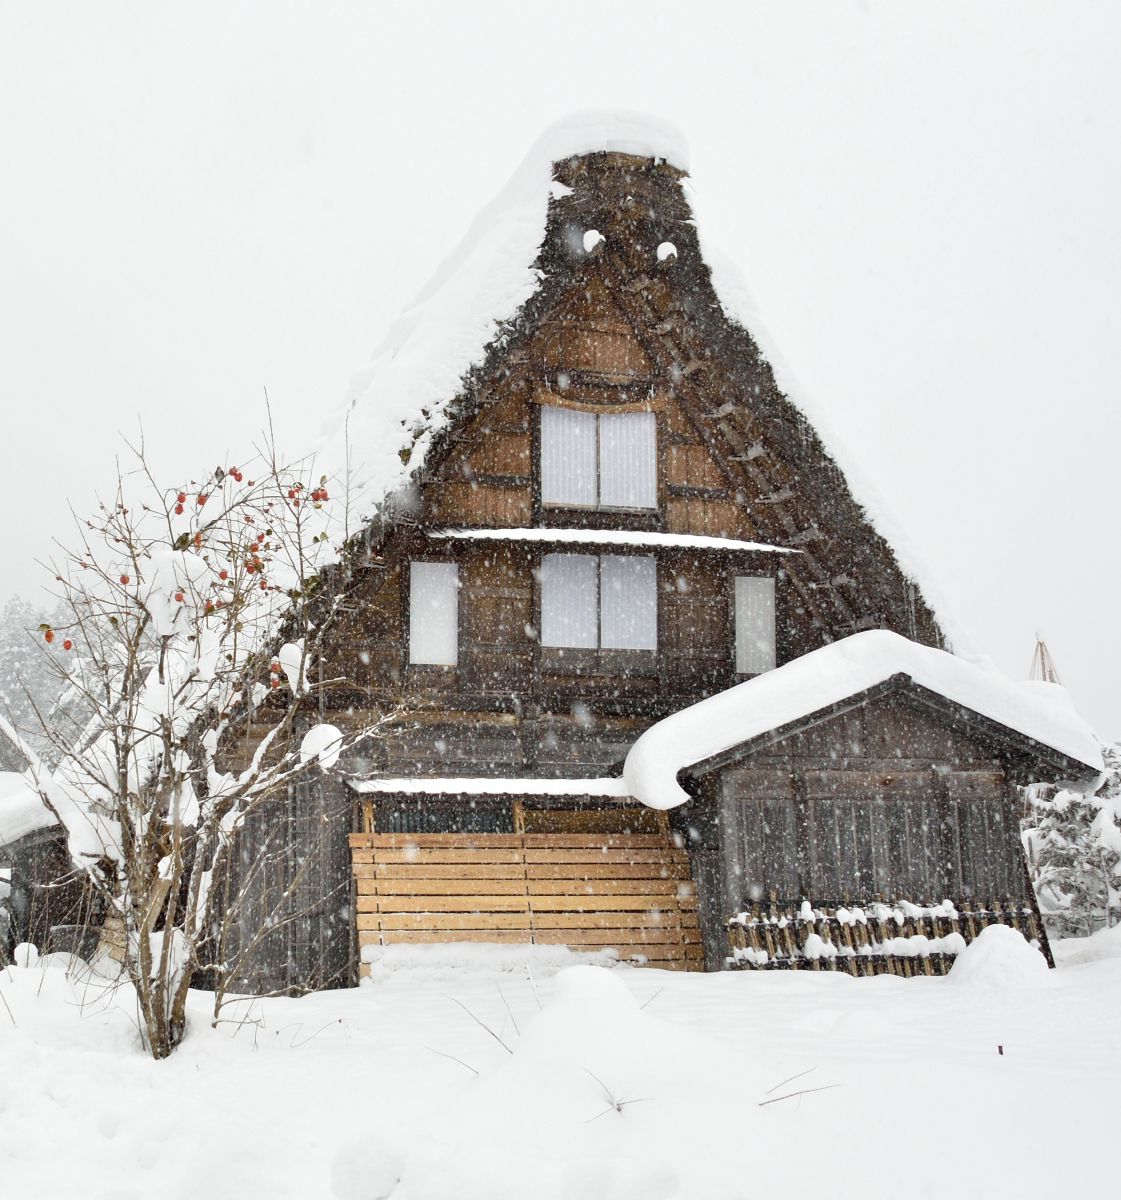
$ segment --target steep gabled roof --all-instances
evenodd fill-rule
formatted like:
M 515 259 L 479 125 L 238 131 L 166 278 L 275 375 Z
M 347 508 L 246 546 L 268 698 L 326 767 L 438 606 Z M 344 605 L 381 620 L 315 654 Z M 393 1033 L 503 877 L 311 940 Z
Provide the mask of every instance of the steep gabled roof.
M 886 525 L 861 504 L 806 413 L 782 391 L 755 335 L 740 322 L 751 318 L 732 281 L 729 300 L 717 293 L 681 183 L 687 167 L 683 138 L 668 125 L 628 114 L 584 114 L 547 130 L 505 189 L 477 219 L 461 245 L 395 325 L 368 368 L 354 379 L 346 402 L 330 423 L 319 453 L 337 471 L 346 460 L 362 518 L 381 522 L 416 484 L 431 478 L 452 449 L 456 435 L 498 383 L 518 372 L 537 377 L 548 387 L 582 387 L 581 371 L 551 371 L 550 339 L 580 334 L 579 296 L 600 311 L 598 334 L 617 338 L 629 370 L 612 383 L 647 395 L 655 385 L 668 386 L 720 473 L 721 490 L 740 503 L 760 541 L 804 551 L 793 582 L 825 641 L 870 627 L 888 626 L 929 644 L 943 644 L 943 630 L 884 534 Z M 604 240 L 589 253 L 583 236 L 594 228 Z M 676 253 L 657 256 L 661 244 L 671 243 Z

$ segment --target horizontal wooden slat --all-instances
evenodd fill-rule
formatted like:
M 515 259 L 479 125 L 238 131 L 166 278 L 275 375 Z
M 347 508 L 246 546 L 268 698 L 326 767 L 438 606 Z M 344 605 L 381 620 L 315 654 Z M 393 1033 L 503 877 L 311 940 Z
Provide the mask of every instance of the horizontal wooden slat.
M 517 929 L 525 927 L 527 916 L 523 913 L 407 913 L 359 914 L 358 921 L 379 922 L 382 929 L 476 929 L 480 930 L 499 929 Z
M 526 929 L 504 930 L 434 930 L 372 930 L 359 932 L 359 945 L 440 943 L 445 942 L 477 942 L 501 944 L 530 944 L 534 941 L 532 931 Z
M 412 897 L 406 896 L 358 896 L 357 901 L 357 912 L 399 913 L 403 912 L 426 913 L 519 912 L 524 914 L 528 912 L 526 896 L 462 895 Z
M 667 848 L 666 839 L 658 834 L 545 833 L 547 834 L 521 834 L 526 849 L 579 848 L 639 848 L 663 850 Z
M 357 879 L 358 895 L 403 896 L 492 894 L 497 895 L 527 895 L 527 883 L 526 879 L 421 879 L 417 880 L 396 878 L 392 879 Z
M 677 911 L 676 904 L 664 897 L 652 898 L 647 895 L 597 896 L 545 895 L 528 896 L 530 908 L 535 912 L 568 911 L 589 912 L 640 911 L 653 914 L 659 911 Z
M 687 858 L 679 852 L 655 849 L 587 849 L 566 848 L 562 849 L 528 849 L 524 851 L 525 863 L 573 863 L 668 864 L 678 862 L 687 865 Z
M 414 879 L 418 881 L 448 879 L 489 879 L 493 880 L 526 879 L 526 870 L 523 863 L 474 865 L 468 863 L 446 864 L 379 864 L 355 866 L 355 878 L 363 878 L 392 880 Z
M 586 928 L 647 928 L 680 929 L 680 916 L 675 912 L 666 912 L 656 915 L 633 912 L 610 912 L 576 913 L 547 912 L 533 914 L 533 929 Z
M 522 863 L 524 852 L 518 849 L 488 848 L 481 850 L 457 849 L 407 849 L 382 849 L 366 852 L 376 856 L 376 863 L 413 864 L 421 865 L 436 864 L 480 864 L 491 863 L 504 864 Z
M 489 834 L 475 835 L 460 833 L 413 833 L 409 834 L 381 834 L 365 835 L 374 849 L 399 849 L 414 846 L 420 849 L 442 849 L 455 848 L 485 851 L 492 848 L 505 849 L 520 849 L 525 835 L 509 834 Z
M 615 864 L 598 862 L 586 864 L 530 863 L 525 866 L 526 878 L 533 879 L 689 879 L 688 865 L 676 864 Z
M 527 880 L 522 885 L 532 895 L 638 895 L 674 897 L 678 902 L 693 897 L 691 892 L 682 897 L 678 890 L 681 885 L 675 880 L 641 880 L 608 878 L 588 880 L 571 879 Z

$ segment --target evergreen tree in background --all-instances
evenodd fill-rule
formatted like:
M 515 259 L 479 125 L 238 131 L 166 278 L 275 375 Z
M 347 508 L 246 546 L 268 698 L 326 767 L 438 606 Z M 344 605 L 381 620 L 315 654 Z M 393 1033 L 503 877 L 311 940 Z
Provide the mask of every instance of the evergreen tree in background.
M 1027 789 L 1030 811 L 1023 834 L 1030 868 L 1042 914 L 1051 932 L 1061 937 L 1088 936 L 1102 927 L 1113 927 L 1121 917 L 1121 744 L 1102 747 L 1106 770 L 1103 783 L 1092 793 L 1085 794 L 1038 784 Z
M 0 712 L 36 750 L 53 760 L 42 724 L 51 719 L 65 684 L 62 674 L 53 664 L 54 649 L 44 644 L 39 625 L 50 621 L 50 613 L 14 595 L 6 604 L 0 617 Z M 0 769 L 17 770 L 24 766 L 13 753 L 5 739 L 0 739 Z

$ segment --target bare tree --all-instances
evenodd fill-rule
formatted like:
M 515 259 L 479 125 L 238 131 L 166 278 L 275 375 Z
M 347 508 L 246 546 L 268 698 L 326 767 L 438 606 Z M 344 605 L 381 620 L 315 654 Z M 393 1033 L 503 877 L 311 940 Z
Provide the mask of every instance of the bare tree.
M 157 1059 L 169 1055 L 184 1035 L 186 996 L 194 971 L 207 971 L 216 982 L 216 1014 L 248 951 L 226 962 L 224 924 L 238 913 L 238 897 L 212 895 L 215 881 L 230 879 L 231 853 L 248 817 L 317 761 L 327 766 L 360 740 L 375 736 L 392 714 L 377 714 L 345 731 L 323 724 L 319 697 L 334 681 L 323 678 L 320 653 L 339 604 L 337 590 L 320 587 L 319 572 L 343 553 L 347 535 L 345 498 L 331 497 L 326 477 L 312 480 L 307 469 L 285 467 L 270 449 L 246 468 L 220 467 L 204 481 L 167 490 L 152 477 L 141 442 L 131 472 L 119 473 L 115 497 L 78 523 L 79 542 L 53 567 L 65 620 L 40 629 L 45 642 L 60 649 L 72 702 L 59 711 L 87 715 L 80 729 L 46 721 L 59 765 L 52 771 L 36 767 L 39 791 L 69 833 L 72 852 L 109 908 L 108 926 L 117 930 L 116 951 L 135 989 L 146 1045 Z M 243 732 L 251 720 L 268 731 L 247 747 Z

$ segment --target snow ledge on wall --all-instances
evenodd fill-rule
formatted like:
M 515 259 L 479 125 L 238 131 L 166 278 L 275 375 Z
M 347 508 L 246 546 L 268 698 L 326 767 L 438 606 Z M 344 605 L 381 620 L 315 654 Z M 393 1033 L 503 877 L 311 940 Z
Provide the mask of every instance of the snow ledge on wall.
M 899 673 L 912 677 L 914 682 L 1086 765 L 1088 774 L 1104 769 L 1099 744 L 1092 730 L 1076 713 L 1064 689 L 1055 685 L 1018 685 L 995 670 L 988 670 L 939 649 L 923 646 L 887 630 L 870 630 L 839 640 L 671 715 L 644 732 L 628 752 L 623 775 L 631 794 L 653 809 L 670 809 L 691 799 L 676 780 L 678 772 L 761 735 L 861 693 Z

